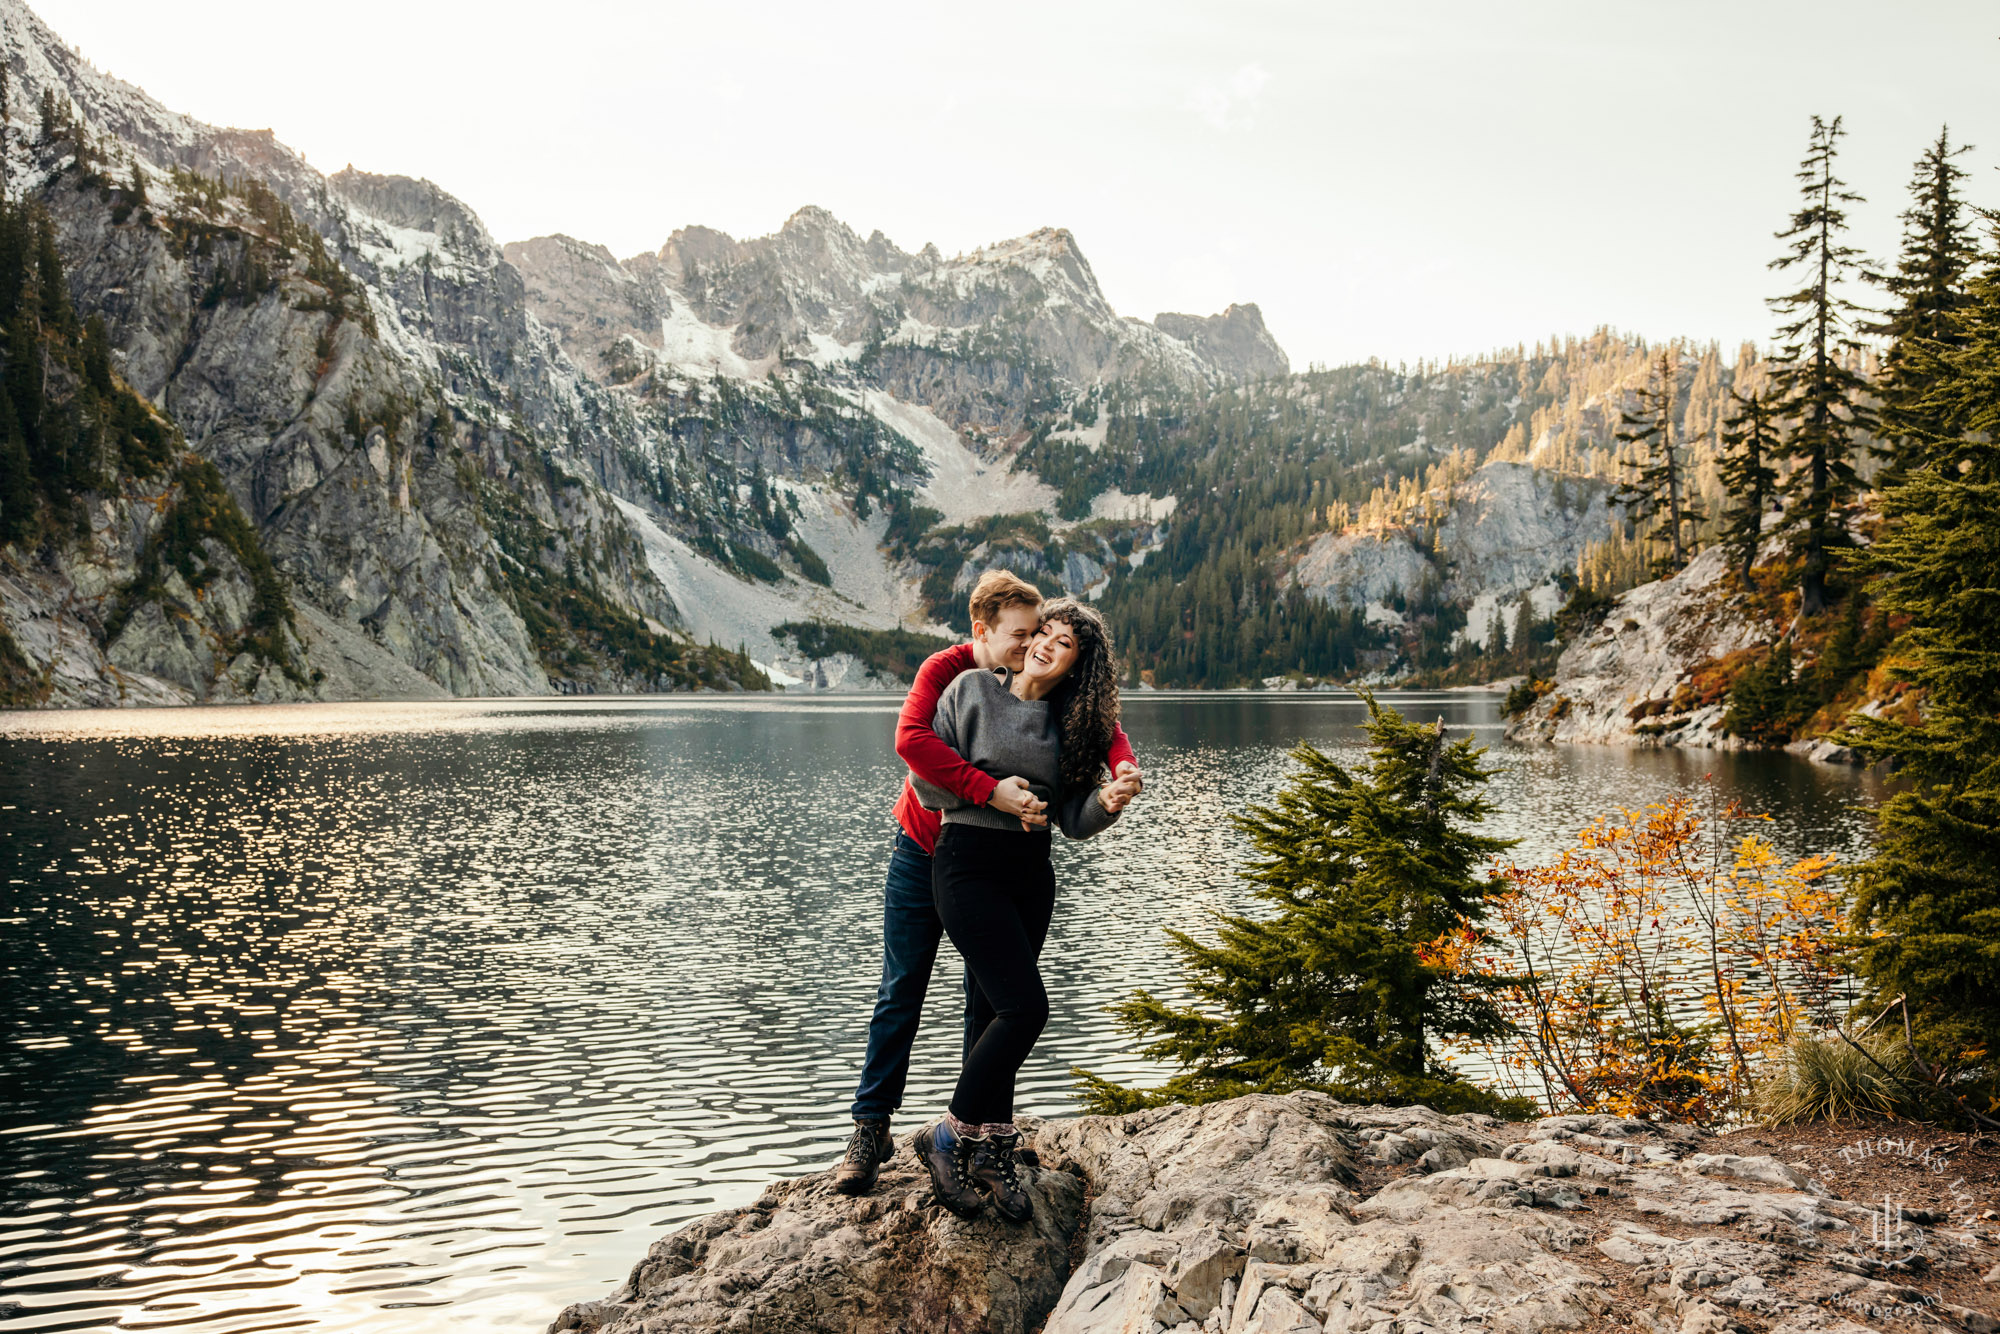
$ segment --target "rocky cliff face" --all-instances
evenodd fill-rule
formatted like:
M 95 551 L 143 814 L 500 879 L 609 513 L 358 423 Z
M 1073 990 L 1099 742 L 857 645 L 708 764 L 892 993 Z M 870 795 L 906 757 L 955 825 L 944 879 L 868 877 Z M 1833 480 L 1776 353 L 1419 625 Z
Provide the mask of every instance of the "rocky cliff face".
M 1559 658 L 1548 693 L 1508 726 L 1507 737 L 1524 741 L 1735 749 L 1748 743 L 1724 730 L 1730 688 L 1749 666 L 1761 662 L 1788 630 L 1745 597 L 1728 573 L 1729 555 L 1711 548 L 1672 577 L 1644 584 L 1619 596 L 1594 631 L 1568 646 Z M 1863 671 L 1858 696 L 1846 696 L 1836 717 L 1850 709 L 1871 716 L 1911 707 L 1900 683 Z M 1859 763 L 1856 754 L 1809 729 L 1786 750 L 1823 763 Z M 1792 650 L 1797 670 L 1808 673 L 1817 661 L 1815 650 L 1794 639 Z M 1762 560 L 1781 559 L 1783 545 L 1768 535 Z
M 1620 595 L 1595 631 L 1567 647 L 1558 661 L 1554 690 L 1508 727 L 1509 739 L 1608 744 L 1640 744 L 1727 748 L 1739 744 L 1721 731 L 1727 700 L 1697 679 L 1700 669 L 1772 642 L 1774 628 L 1750 613 L 1725 585 L 1728 553 L 1711 548 L 1670 579 L 1651 582 Z
M 1978 1222 L 1945 1211 L 1885 1243 L 1879 1200 L 1845 1200 L 1800 1168 L 1684 1127 L 1567 1115 L 1520 1126 L 1414 1108 L 1350 1107 L 1310 1093 L 1044 1123 L 1033 1136 L 1043 1167 L 1028 1172 L 1037 1207 L 1032 1225 L 957 1221 L 937 1208 L 907 1155 L 892 1164 L 872 1197 L 836 1197 L 819 1177 L 779 1184 L 754 1205 L 698 1221 L 658 1243 L 611 1299 L 569 1307 L 550 1333 L 770 1328 L 848 1334 L 939 1328 L 1009 1334 L 1307 1334 L 1405 1330 L 1532 1333 L 1553 1329 L 1857 1334 L 1929 1319 L 1967 1330 L 1997 1328 L 1978 1277 L 1991 1261 Z
M 1157 314 L 1153 324 L 1162 332 L 1191 346 L 1206 360 L 1231 378 L 1246 379 L 1288 375 L 1290 368 L 1289 360 L 1265 327 L 1259 306 L 1253 304 L 1231 305 L 1221 314 L 1205 317 L 1171 313 Z
M 78 312 L 103 318 L 117 374 L 176 423 L 196 456 L 212 462 L 269 553 L 293 607 L 300 662 L 285 692 L 323 697 L 540 692 L 551 688 L 648 689 L 730 681 L 751 674 L 671 635 L 683 620 L 607 488 L 658 475 L 657 451 L 630 409 L 573 368 L 554 337 L 527 312 L 520 279 L 467 208 L 432 184 L 351 171 L 324 179 L 269 135 L 217 130 L 177 115 L 82 63 L 24 5 L 0 4 L 0 45 L 16 107 L 49 101 L 57 121 L 8 136 L 11 189 L 52 216 Z M 129 495 L 102 496 L 94 536 L 61 551 L 6 551 L 9 596 L 0 609 L 30 676 L 68 685 L 16 695 L 22 703 L 265 697 L 271 684 L 192 656 L 167 654 L 157 633 L 137 656 L 163 673 L 141 688 L 119 664 L 138 650 L 105 641 L 109 601 L 140 576 L 150 532 L 115 516 Z M 119 623 L 124 635 L 149 635 L 144 618 Z
M 1372 606 L 1379 617 L 1390 617 L 1389 599 L 1396 594 L 1415 596 L 1428 582 L 1443 600 L 1472 608 L 1469 630 L 1481 634 L 1494 606 L 1515 603 L 1523 593 L 1537 593 L 1538 612 L 1546 616 L 1560 600 L 1554 581 L 1573 570 L 1585 545 L 1608 534 L 1614 517 L 1605 486 L 1519 463 L 1487 462 L 1439 500 L 1440 520 L 1433 526 L 1349 531 L 1322 535 L 1308 544 L 1292 568 L 1290 579 L 1315 598 Z

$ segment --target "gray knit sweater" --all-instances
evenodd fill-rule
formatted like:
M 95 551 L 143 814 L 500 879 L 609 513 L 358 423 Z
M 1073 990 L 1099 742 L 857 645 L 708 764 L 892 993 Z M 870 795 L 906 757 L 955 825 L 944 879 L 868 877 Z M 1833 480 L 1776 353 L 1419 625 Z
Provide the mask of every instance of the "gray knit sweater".
M 1109 827 L 1118 817 L 1103 808 L 1094 785 L 1071 793 L 1061 790 L 1059 720 L 1049 700 L 1022 701 L 1009 690 L 1010 672 L 977 670 L 963 672 L 942 692 L 933 723 L 935 734 L 970 763 L 998 780 L 1017 775 L 1027 781 L 1035 796 L 1048 803 L 1055 822 L 1071 839 L 1087 839 Z M 922 805 L 942 812 L 943 822 L 1021 831 L 1019 820 L 987 805 L 975 805 L 912 774 L 911 783 Z

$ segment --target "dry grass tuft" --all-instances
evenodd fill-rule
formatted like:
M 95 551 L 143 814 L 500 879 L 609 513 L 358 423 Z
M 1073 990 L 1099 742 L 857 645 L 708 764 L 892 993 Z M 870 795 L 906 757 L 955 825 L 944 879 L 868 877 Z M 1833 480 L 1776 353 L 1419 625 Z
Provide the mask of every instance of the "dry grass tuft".
M 1880 1036 L 1860 1039 L 1867 1056 L 1841 1037 L 1802 1036 L 1792 1041 L 1757 1084 L 1756 1109 L 1769 1125 L 1815 1121 L 1890 1118 L 1916 1111 L 1909 1053 L 1901 1042 Z

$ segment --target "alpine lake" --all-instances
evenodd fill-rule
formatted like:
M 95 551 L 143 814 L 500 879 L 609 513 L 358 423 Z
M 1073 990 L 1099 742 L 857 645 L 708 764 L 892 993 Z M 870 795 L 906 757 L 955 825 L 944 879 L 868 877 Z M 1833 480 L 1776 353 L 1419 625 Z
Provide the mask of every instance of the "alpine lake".
M 0 1331 L 540 1331 L 566 1303 L 605 1295 L 658 1236 L 696 1215 L 750 1200 L 770 1179 L 828 1168 L 839 1156 L 879 967 L 881 890 L 901 769 L 892 752 L 893 697 L 613 697 L 0 715 Z M 1060 899 L 1044 962 L 1056 1013 L 1021 1082 L 1024 1112 L 1070 1110 L 1073 1066 L 1127 1080 L 1155 1076 L 1104 1010 L 1137 987 L 1175 991 L 1164 931 L 1250 904 L 1232 813 L 1275 792 L 1301 739 L 1358 761 L 1365 707 L 1351 694 L 1136 694 L 1126 698 L 1126 725 L 1148 775 L 1147 791 L 1117 828 L 1094 842 L 1056 846 Z M 1775 817 L 1765 832 L 1783 853 L 1864 854 L 1876 779 L 1779 755 L 1506 745 L 1496 695 L 1399 693 L 1381 701 L 1491 746 L 1493 834 L 1521 839 L 1517 860 L 1553 855 L 1593 818 L 1707 786 Z M 941 1109 L 956 1070 L 962 967 L 945 945 L 898 1133 Z

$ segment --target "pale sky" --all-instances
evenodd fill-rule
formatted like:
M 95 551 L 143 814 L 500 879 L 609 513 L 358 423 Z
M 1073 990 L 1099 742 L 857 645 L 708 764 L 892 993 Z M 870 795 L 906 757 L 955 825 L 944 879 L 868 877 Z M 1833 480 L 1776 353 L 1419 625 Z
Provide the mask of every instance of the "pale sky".
M 1467 354 L 1606 324 L 1650 336 L 1767 340 L 1776 231 L 1797 203 L 1793 177 L 1813 113 L 1846 117 L 1843 173 L 1864 195 L 1853 239 L 1880 256 L 1893 253 L 1910 165 L 1943 123 L 1980 149 L 1966 158 L 1974 200 L 2000 206 L 2000 4 L 1830 1 L 1704 3 L 1103 3 L 681 3 L 354 0 L 312 5 L 250 0 L 31 0 L 45 20 L 97 65 L 204 121 L 274 131 L 317 166 L 425 176 L 471 204 L 501 241 L 560 231 L 633 255 L 689 222 L 760 236 L 809 202 L 912 250 L 931 240 L 948 254 L 1050 225 L 1070 228 L 1120 313 L 1208 312 L 1255 300 L 1295 365 Z

